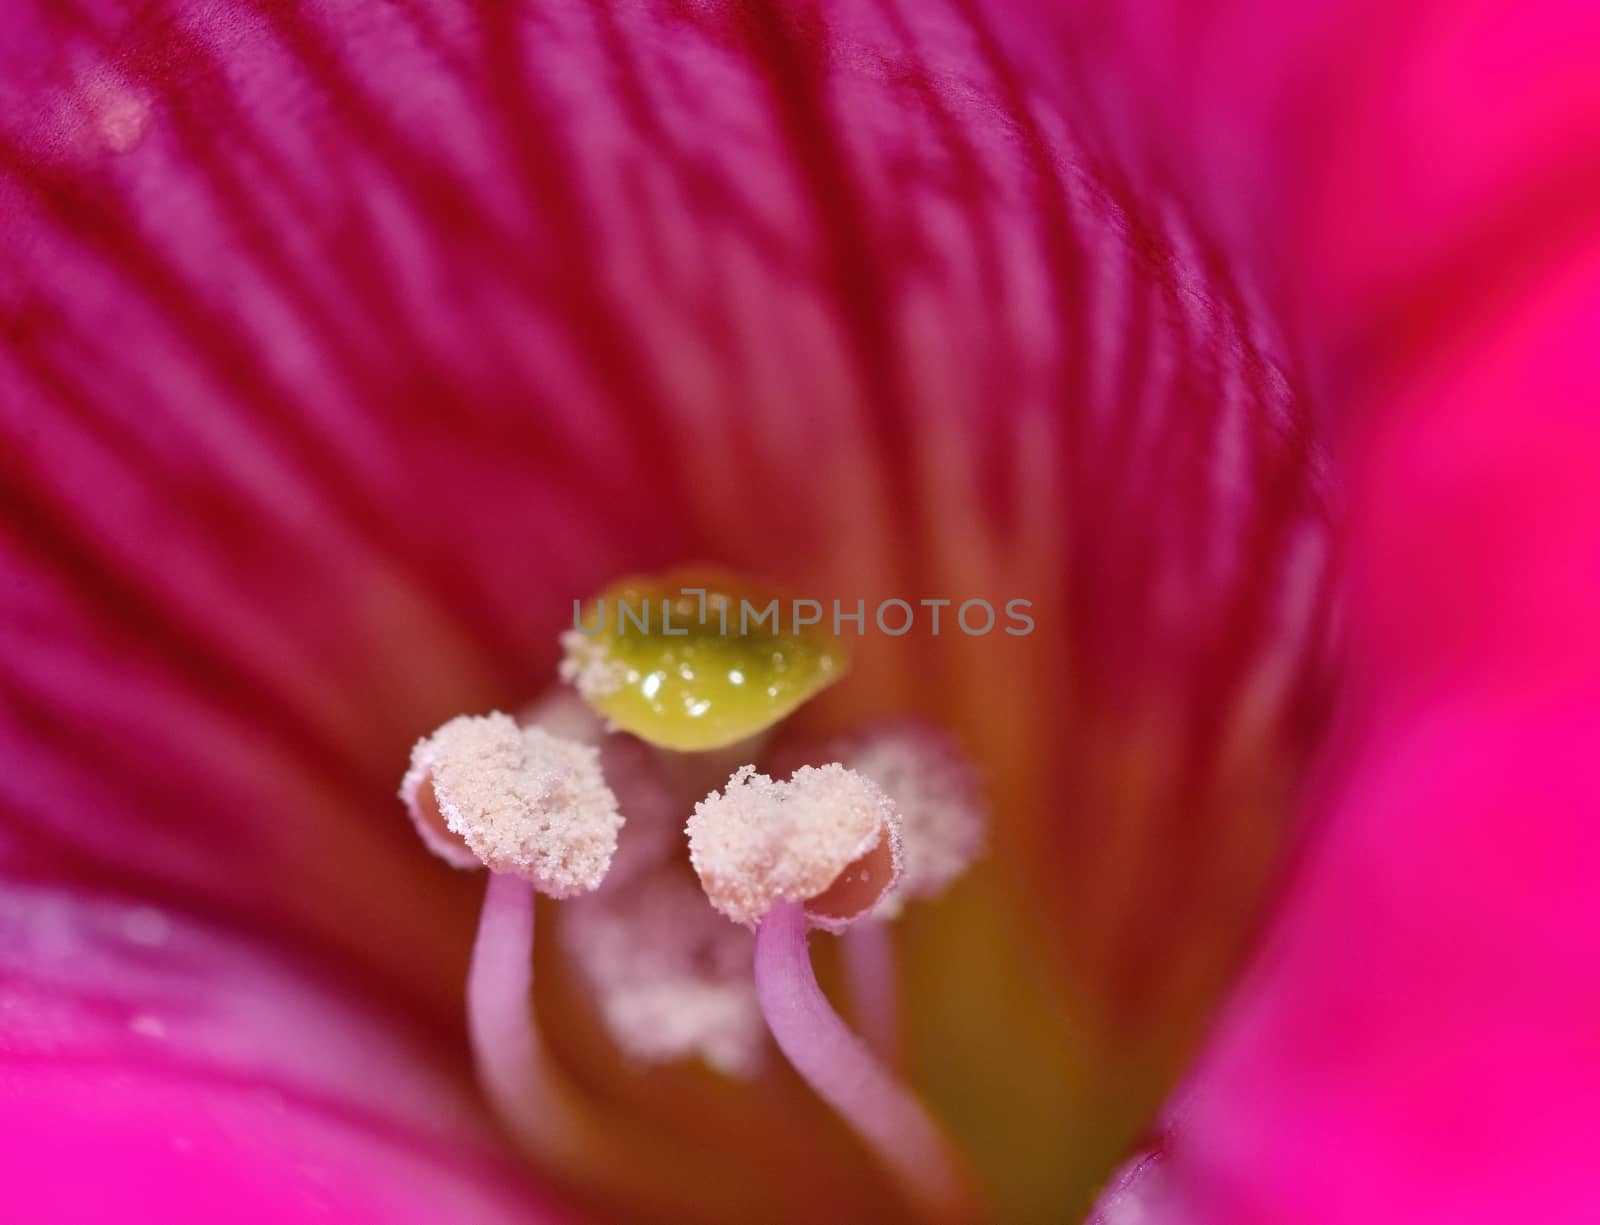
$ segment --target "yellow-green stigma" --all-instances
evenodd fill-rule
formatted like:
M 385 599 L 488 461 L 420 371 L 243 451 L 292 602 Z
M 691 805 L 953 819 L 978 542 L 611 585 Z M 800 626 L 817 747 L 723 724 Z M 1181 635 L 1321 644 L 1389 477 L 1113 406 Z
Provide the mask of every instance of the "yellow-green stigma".
M 599 713 L 617 727 L 660 747 L 678 751 L 712 750 L 746 739 L 776 724 L 848 671 L 848 653 L 842 641 L 826 628 L 820 602 L 792 599 L 720 571 L 682 570 L 655 577 L 633 576 L 617 581 L 580 608 L 574 607 L 575 627 L 561 637 L 567 654 L 561 672 Z

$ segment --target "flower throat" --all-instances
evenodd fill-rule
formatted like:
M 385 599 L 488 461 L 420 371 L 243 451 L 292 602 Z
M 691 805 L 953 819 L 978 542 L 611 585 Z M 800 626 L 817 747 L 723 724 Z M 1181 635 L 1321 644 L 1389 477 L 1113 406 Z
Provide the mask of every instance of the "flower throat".
M 490 870 L 466 994 L 475 1065 L 489 1102 L 531 1158 L 593 1193 L 662 1203 L 663 1188 L 682 1189 L 675 1216 L 734 1216 L 761 1194 L 721 1167 L 685 1177 L 704 1152 L 602 1114 L 562 1070 L 540 1035 L 531 997 L 536 892 L 562 900 L 557 937 L 621 1056 L 640 1065 L 697 1059 L 727 1078 L 759 1075 L 773 1047 L 854 1132 L 918 1219 L 960 1223 L 980 1217 L 965 1162 L 928 1109 L 897 1076 L 900 1028 L 891 925 L 906 904 L 941 893 L 982 851 L 987 820 L 973 770 L 947 733 L 914 719 L 874 723 L 821 742 L 785 738 L 783 723 L 798 707 L 849 673 L 849 651 L 819 624 L 780 633 L 738 625 L 728 609 L 776 597 L 758 584 L 709 569 L 622 579 L 595 597 L 585 625 L 562 635 L 561 685 L 518 714 L 460 715 L 417 743 L 399 793 L 425 845 L 455 867 Z M 839 936 L 855 1032 L 817 986 L 806 941 L 814 927 Z

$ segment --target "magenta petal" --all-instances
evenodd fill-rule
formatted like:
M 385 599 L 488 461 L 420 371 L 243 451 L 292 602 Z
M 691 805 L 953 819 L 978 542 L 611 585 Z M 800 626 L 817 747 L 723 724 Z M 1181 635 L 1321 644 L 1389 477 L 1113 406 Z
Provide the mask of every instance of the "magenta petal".
M 4 1067 L 5 1108 L 0 1123 L 8 1170 L 17 1173 L 7 1191 L 7 1211 L 17 1219 L 65 1225 L 90 1225 L 113 1220 L 136 1225 L 185 1225 L 224 1220 L 249 1225 L 293 1225 L 324 1219 L 347 1225 L 436 1225 L 442 1221 L 490 1225 L 530 1225 L 567 1218 L 534 1206 L 527 1188 L 506 1171 L 461 1158 L 449 1145 L 423 1145 L 370 1124 L 285 1099 L 273 1088 L 202 1084 L 116 1068 Z
M 1485 303 L 1522 288 L 1592 232 L 1596 188 L 1593 168 L 1600 141 L 1600 9 L 1587 0 L 1434 4 L 1413 0 L 1218 0 L 1153 0 L 1135 5 L 1108 0 L 1077 0 L 1052 14 L 1068 33 L 1062 45 L 1090 90 L 1119 122 L 1134 158 L 1175 179 L 1232 256 L 1254 268 L 1276 268 L 1278 289 L 1317 366 L 1338 367 L 1352 358 L 1386 360 L 1475 317 Z
M 533 335 L 533 308 L 470 239 L 504 176 L 483 161 L 488 119 L 465 102 L 400 10 L 331 6 L 20 6 L 0 36 L 0 329 L 0 428 L 6 439 L 0 498 L 0 565 L 6 570 L 4 668 L 15 696 L 0 724 L 7 853 L 27 873 L 131 880 L 376 964 L 414 991 L 438 994 L 459 975 L 472 912 L 461 881 L 441 887 L 392 811 L 395 765 L 419 731 L 462 709 L 521 702 L 548 682 L 566 589 L 583 593 L 607 571 L 605 537 L 634 527 L 626 498 L 611 498 L 612 519 L 582 512 L 582 496 L 545 465 L 599 468 L 593 439 L 577 457 L 561 448 L 568 417 L 528 427 L 531 351 L 507 352 L 506 334 Z M 429 123 L 413 122 L 405 102 L 431 70 L 453 102 L 428 104 Z M 533 473 L 501 461 L 509 437 L 539 438 Z M 404 900 L 433 888 L 440 910 L 427 916 Z M 385 161 L 402 133 L 427 154 Z M 361 119 L 390 104 L 383 134 Z M 449 207 L 427 196 L 431 184 L 455 194 Z M 385 943 L 362 933 L 405 933 Z
M 1586 1220 L 1600 1203 L 1600 1180 L 1593 1163 L 1593 1104 L 1600 1096 L 1600 1063 L 1595 1054 L 1597 929 L 1593 916 L 1593 885 L 1600 863 L 1592 797 L 1600 793 L 1600 718 L 1590 702 L 1533 715 L 1515 708 L 1422 712 L 1360 773 L 1263 969 L 1224 1020 L 1217 1047 L 1196 1078 L 1175 1151 L 1195 1220 L 1221 1223 L 1315 1219 L 1334 1224 L 1380 1221 Z
M 1600 399 L 1600 248 L 1592 247 L 1478 343 L 1418 369 L 1390 398 L 1359 453 L 1351 615 L 1358 712 L 1328 823 L 1315 840 L 1258 966 L 1220 1022 L 1212 1049 L 1181 1096 L 1158 1192 L 1172 1208 L 1151 1219 L 1178 1222 L 1483 1222 L 1591 1219 L 1600 1205 L 1600 1169 L 1593 1160 L 1594 1104 L 1600 1097 L 1600 909 L 1594 902 L 1600 871 L 1600 643 L 1600 422 L 1592 408 Z
M 1594 814 L 1600 787 L 1600 466 L 1596 148 L 1600 137 L 1600 10 L 1590 3 L 1175 3 L 1083 6 L 1114 70 L 1097 73 L 1095 88 L 1152 162 L 1178 174 L 1239 259 L 1278 265 L 1280 286 L 1339 434 L 1352 514 L 1349 672 L 1356 689 L 1342 755 L 1329 766 L 1322 824 L 1254 970 L 1225 1014 L 1163 1137 L 1164 1160 L 1136 1166 L 1107 1196 L 1102 1219 L 1182 1223 L 1590 1220 L 1600 1209 L 1593 1145 L 1600 965 L 1600 842 Z
M 556 1219 L 509 1160 L 452 1068 L 435 1066 L 426 1034 L 408 1034 L 390 1017 L 347 1002 L 348 987 L 257 941 L 205 929 L 180 912 L 39 887 L 11 886 L 0 903 L 0 1137 L 7 1171 L 6 1212 L 12 1219 L 57 1222 L 125 1221 L 366 1222 L 524 1222 Z

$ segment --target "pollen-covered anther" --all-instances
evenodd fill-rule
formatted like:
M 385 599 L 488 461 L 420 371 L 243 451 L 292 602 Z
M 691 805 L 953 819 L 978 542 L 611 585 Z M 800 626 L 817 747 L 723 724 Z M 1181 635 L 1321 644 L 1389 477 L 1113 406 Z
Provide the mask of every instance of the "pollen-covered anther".
M 561 679 L 574 687 L 584 698 L 597 702 L 622 692 L 627 684 L 628 668 L 624 663 L 611 657 L 604 643 L 595 643 L 577 630 L 567 630 L 559 638 L 565 654 L 557 669 Z
M 834 763 L 818 767 L 802 766 L 786 781 L 776 781 L 746 765 L 734 773 L 724 790 L 698 803 L 687 824 L 691 861 L 714 908 L 737 922 L 753 926 L 779 902 L 804 903 L 809 923 L 837 932 L 871 909 L 897 881 L 901 872 L 900 819 L 893 803 L 881 788 L 865 777 Z
M 902 819 L 904 876 L 878 907 L 881 915 L 892 916 L 908 899 L 933 897 L 948 887 L 984 852 L 989 815 L 975 772 L 951 736 L 937 728 L 908 720 L 869 728 L 830 746 L 827 755 L 878 784 L 891 798 Z
M 595 889 L 604 878 L 614 855 L 622 822 L 615 796 L 605 782 L 597 748 L 532 727 L 521 727 L 509 716 L 499 712 L 484 716 L 459 716 L 416 744 L 400 793 L 426 846 L 457 867 L 487 866 L 492 871 L 520 876 L 551 897 L 568 897 Z
M 563 908 L 560 932 L 563 945 L 593 993 L 609 1036 L 627 1056 L 645 1065 L 697 1057 L 728 1076 L 747 1077 L 759 1072 L 766 1050 L 766 1033 L 751 972 L 752 934 L 716 915 L 684 866 L 673 861 L 617 890 L 610 885 Z

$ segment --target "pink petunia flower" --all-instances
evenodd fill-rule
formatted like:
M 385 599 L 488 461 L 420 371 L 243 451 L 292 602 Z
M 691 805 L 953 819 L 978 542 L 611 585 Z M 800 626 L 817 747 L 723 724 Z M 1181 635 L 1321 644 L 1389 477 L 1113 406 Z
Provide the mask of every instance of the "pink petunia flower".
M 1600 1215 L 1592 1113 L 1600 1094 L 1600 178 L 1600 11 L 1592 5 L 921 0 L 67 0 L 21 0 L 0 21 L 0 1143 L 7 1220 L 303 1222 L 1092 1220 L 1113 1223 L 1584 1220 Z M 705 562 L 844 608 L 854 666 L 760 741 L 700 756 L 600 727 L 557 678 L 574 606 L 618 578 Z M 1025 600 L 1031 633 L 969 632 L 960 605 Z M 900 634 L 873 617 L 894 600 L 913 618 Z M 569 841 L 529 842 L 529 813 Z

